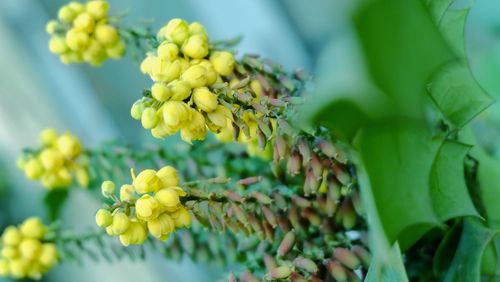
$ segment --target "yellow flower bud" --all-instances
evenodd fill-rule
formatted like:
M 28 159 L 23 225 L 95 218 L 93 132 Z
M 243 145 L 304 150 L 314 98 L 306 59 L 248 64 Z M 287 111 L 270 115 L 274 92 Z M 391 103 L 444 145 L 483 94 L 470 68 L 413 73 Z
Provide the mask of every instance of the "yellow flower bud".
M 134 199 L 134 188 L 132 185 L 126 184 L 124 185 L 122 185 L 120 189 L 120 200 L 123 201 L 130 201 Z
M 41 242 L 39 240 L 30 238 L 25 238 L 27 239 L 23 239 L 19 245 L 19 251 L 22 257 L 26 258 L 27 259 L 32 259 L 37 258 L 41 250 L 42 246 Z
M 138 100 L 132 105 L 130 113 L 133 118 L 137 120 L 140 120 L 142 116 L 142 114 L 145 108 L 145 106 L 142 100 Z
M 101 43 L 94 39 L 90 39 L 89 43 L 87 47 L 83 52 L 83 57 L 85 61 L 93 65 L 98 66 L 107 58 L 106 51 L 106 50 L 102 45 Z
M 6 246 L 1 249 L 1 256 L 10 260 L 14 259 L 19 257 L 20 255 L 19 249 L 16 247 L 10 246 Z
M 192 114 L 191 115 L 191 120 L 185 127 L 181 128 L 181 139 L 189 143 L 193 140 L 203 140 L 206 135 L 206 128 L 205 119 L 201 113 L 196 110 L 191 109 Z
M 73 1 L 67 4 L 67 6 L 71 8 L 76 14 L 79 14 L 85 11 L 85 8 L 83 4 L 79 2 Z
M 191 226 L 192 220 L 189 212 L 185 207 L 181 207 L 175 212 L 175 216 L 173 216 L 175 227 L 179 228 L 183 228 L 184 227 L 188 228 Z
M 177 172 L 177 170 L 171 166 L 165 166 L 159 170 L 156 175 L 159 177 L 163 185 L 163 187 L 168 187 L 175 186 L 179 185 L 179 178 Z
M 186 71 L 182 73 L 181 78 L 181 80 L 188 82 L 192 88 L 202 87 L 203 86 L 207 83 L 206 70 L 203 66 L 199 65 L 193 65 L 195 66 L 190 66 Z
M 193 91 L 193 99 L 196 106 L 200 109 L 206 112 L 210 112 L 215 110 L 217 108 L 218 104 L 218 99 L 217 95 L 213 93 L 206 87 L 201 87 L 199 88 L 195 88 Z
M 105 228 L 106 233 L 110 236 L 116 236 L 118 235 L 114 233 L 113 229 L 113 225 L 111 225 Z
M 219 133 L 216 134 L 216 138 L 220 141 L 224 143 L 228 143 L 234 140 L 234 136 L 233 129 L 232 125 L 230 126 L 220 128 Z
M 169 188 L 165 188 L 160 190 L 155 194 L 154 198 L 165 207 L 166 210 L 170 212 L 177 210 L 180 205 L 180 199 L 178 193 L 173 189 Z
M 38 260 L 44 267 L 49 268 L 53 267 L 57 262 L 58 258 L 58 254 L 57 249 L 55 244 L 51 243 L 44 243 L 42 246 L 40 254 Z
M 86 188 L 89 186 L 90 180 L 89 174 L 86 168 L 78 166 L 75 170 L 76 178 L 78 183 L 81 187 Z
M 22 239 L 21 234 L 18 229 L 14 226 L 8 226 L 4 231 L 2 236 L 2 240 L 3 244 L 10 246 L 14 246 L 18 245 L 21 240 Z
M 49 42 L 49 51 L 56 54 L 61 54 L 67 51 L 68 49 L 68 47 L 64 38 L 57 36 L 55 36 L 51 38 Z
M 189 121 L 191 117 L 190 115 L 191 113 L 188 106 L 183 102 L 177 101 L 168 101 L 162 106 L 163 112 L 163 119 L 166 126 L 172 128 L 179 129 L 185 122 Z
M 98 226 L 102 228 L 104 228 L 110 226 L 113 222 L 113 218 L 109 210 L 103 209 L 99 209 L 96 214 L 95 217 L 95 221 Z
M 200 59 L 208 55 L 208 43 L 206 37 L 207 36 L 199 35 L 191 35 L 187 40 L 182 47 L 182 52 L 186 55 L 192 58 L 196 59 Z
M 106 24 L 99 24 L 95 29 L 95 38 L 102 44 L 106 46 L 111 46 L 115 44 L 118 41 L 119 37 L 118 32 L 116 28 L 110 25 Z
M 189 31 L 190 35 L 200 34 L 201 35 L 207 36 L 207 33 L 203 25 L 198 22 L 194 22 L 189 25 Z
M 164 121 L 162 121 L 154 128 L 151 131 L 152 136 L 156 138 L 161 139 L 167 136 L 174 134 L 176 130 L 171 129 L 162 122 Z
M 45 169 L 50 170 L 55 170 L 61 167 L 64 163 L 64 158 L 62 154 L 57 150 L 52 148 L 46 148 L 40 153 L 39 157 L 42 164 Z
M 149 231 L 154 237 L 159 238 L 170 233 L 174 231 L 175 227 L 175 225 L 174 221 L 167 213 L 163 213 L 156 218 L 147 222 L 147 226 Z
M 117 212 L 113 217 L 113 220 L 111 226 L 110 225 L 112 232 L 116 235 L 120 235 L 124 233 L 128 230 L 130 223 L 130 221 L 128 217 L 125 213 L 121 212 Z
M 88 13 L 81 13 L 74 19 L 73 23 L 73 27 L 76 29 L 83 31 L 87 33 L 91 33 L 94 30 L 95 22 L 94 18 Z
M 169 21 L 166 26 L 162 27 L 158 33 L 158 37 L 165 38 L 174 43 L 181 46 L 189 36 L 189 30 L 187 22 L 181 19 L 176 18 Z
M 153 57 L 151 64 L 151 76 L 154 81 L 158 81 L 169 82 L 179 77 L 181 73 L 181 67 L 180 63 L 176 60 L 171 62 L 165 60 L 157 57 Z
M 75 29 L 70 29 L 66 34 L 66 43 L 70 49 L 74 50 L 75 51 L 81 51 L 86 48 L 90 41 L 90 39 L 89 35 L 82 31 Z
M 110 58 L 115 59 L 120 59 L 125 54 L 126 50 L 126 46 L 125 44 L 122 40 L 118 40 L 117 42 L 110 46 L 106 48 L 106 53 Z
M 147 237 L 147 231 L 145 226 L 144 226 L 139 222 L 135 221 L 131 221 L 130 226 L 126 232 L 121 235 L 120 236 L 120 241 L 124 246 L 128 246 L 131 244 L 143 244 Z
M 170 97 L 172 94 L 170 90 L 165 83 L 155 83 L 151 88 L 151 92 L 153 97 L 157 100 L 161 102 L 167 101 Z
M 203 60 L 200 64 L 202 66 L 206 69 L 206 76 L 207 80 L 206 84 L 208 85 L 212 85 L 213 84 L 217 81 L 218 75 L 213 66 L 211 62 L 207 60 Z
M 56 171 L 52 173 L 55 175 L 55 181 L 53 185 L 51 186 L 49 186 L 49 188 L 62 187 L 66 187 L 70 185 L 72 180 L 71 174 L 67 168 L 61 167 L 63 168 L 60 168 Z
M 66 23 L 72 23 L 72 22 L 77 15 L 68 5 L 61 7 L 58 12 L 58 18 L 61 22 Z
M 30 217 L 25 220 L 21 225 L 19 229 L 21 234 L 25 237 L 30 238 L 37 239 L 41 239 L 45 234 L 47 230 L 47 229 L 43 224 L 40 218 L 36 217 Z
M 41 178 L 44 172 L 44 169 L 41 162 L 36 158 L 30 158 L 26 163 L 23 168 L 28 179 L 37 180 Z
M 59 22 L 56 20 L 50 20 L 46 25 L 46 32 L 50 35 L 54 35 L 59 27 Z
M 230 52 L 224 51 L 217 51 L 219 52 L 215 52 L 210 56 L 210 60 L 213 65 L 214 68 L 217 73 L 223 76 L 226 76 L 232 73 L 233 70 L 235 65 L 235 61 L 233 56 Z
M 5 259 L 0 259 L 0 277 L 9 275 L 9 264 L 7 260 Z
M 90 14 L 96 19 L 99 20 L 105 18 L 109 9 L 109 5 L 108 2 L 99 0 L 94 0 L 86 3 L 86 11 Z
M 144 194 L 136 201 L 135 205 L 136 213 L 138 218 L 146 221 L 151 220 L 157 218 L 161 210 L 160 203 L 154 198 L 148 194 Z
M 65 133 L 58 138 L 56 144 L 57 149 L 59 150 L 64 157 L 68 158 L 72 158 L 76 156 L 81 153 L 81 145 L 78 139 L 68 133 Z
M 148 108 L 145 108 L 142 114 L 141 119 L 142 126 L 146 129 L 150 129 L 155 127 L 156 126 L 158 122 L 158 118 L 155 109 L 151 107 L 146 107 Z
M 102 182 L 101 187 L 101 192 L 104 197 L 108 198 L 115 194 L 115 187 L 116 187 L 114 182 L 107 180 L 109 181 L 106 181 Z
M 182 101 L 188 98 L 191 94 L 191 88 L 189 83 L 185 81 L 179 80 L 174 80 L 168 84 L 168 87 L 171 94 L 171 100 L 180 101 Z
M 16 259 L 9 262 L 10 272 L 12 277 L 19 279 L 25 277 L 28 269 L 29 267 L 29 263 L 27 260 L 20 258 Z
M 133 182 L 133 185 L 137 193 L 142 194 L 152 192 L 154 192 L 160 189 L 162 185 L 161 180 L 156 175 L 156 171 L 151 169 L 147 169 L 139 173 L 136 178 Z
M 185 72 L 191 65 L 188 61 L 188 60 L 183 58 L 179 58 L 178 57 L 177 62 L 178 60 L 181 66 L 181 73 Z
M 250 82 L 250 86 L 252 90 L 256 95 L 254 101 L 257 102 L 259 101 L 261 96 L 262 96 L 263 91 L 261 83 L 257 80 L 253 80 Z
M 160 58 L 170 62 L 176 59 L 178 55 L 179 50 L 178 46 L 173 43 L 172 43 L 165 41 L 157 48 L 157 53 Z
M 153 62 L 155 62 L 156 58 L 155 56 L 149 53 L 148 53 L 142 62 L 141 61 L 140 69 L 143 74 L 150 74 L 151 76 Z
M 233 116 L 230 110 L 226 107 L 222 105 L 218 105 L 214 111 L 210 112 L 207 114 L 209 121 L 219 128 L 223 128 L 225 127 L 233 120 Z
M 48 146 L 53 144 L 57 139 L 58 135 L 56 130 L 52 128 L 45 128 L 39 135 L 39 140 L 42 144 L 43 145 Z
M 60 55 L 60 61 L 65 64 L 75 63 L 79 63 L 83 61 L 83 57 L 81 52 L 75 52 L 71 51 Z

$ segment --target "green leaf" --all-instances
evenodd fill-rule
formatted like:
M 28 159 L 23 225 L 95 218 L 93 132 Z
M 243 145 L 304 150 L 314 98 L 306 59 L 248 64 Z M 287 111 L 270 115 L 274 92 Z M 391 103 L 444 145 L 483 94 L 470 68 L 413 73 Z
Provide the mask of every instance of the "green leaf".
M 425 229 L 440 224 L 433 208 L 430 191 L 429 179 L 433 162 L 441 142 L 439 138 L 433 137 L 425 125 L 415 122 L 399 120 L 392 120 L 364 129 L 359 133 L 359 146 L 361 161 L 367 172 L 376 207 L 386 235 L 390 243 L 395 242 L 407 228 L 416 226 Z M 412 228 L 412 232 L 404 234 L 409 237 L 409 241 L 415 241 L 414 235 L 421 233 Z
M 452 227 L 447 230 L 436 251 L 433 261 L 433 272 L 435 276 L 441 279 L 444 275 L 446 271 L 449 267 L 453 258 L 450 254 L 454 253 L 460 241 L 460 237 L 463 227 L 462 221 L 455 221 Z
M 496 228 L 500 228 L 500 206 L 499 202 L 500 196 L 500 161 L 494 159 L 489 156 L 478 148 L 474 149 L 471 154 L 479 161 L 477 178 L 478 176 L 479 188 L 482 202 L 485 209 L 488 227 Z
M 434 22 L 439 23 L 441 20 L 445 12 L 447 11 L 450 6 L 454 1 L 455 0 L 426 0 L 426 3 L 429 9 L 431 14 L 434 21 Z
M 44 200 L 43 200 L 47 210 L 47 215 L 50 221 L 51 222 L 52 222 L 58 219 L 61 210 L 64 204 L 68 197 L 69 193 L 68 194 L 68 189 L 54 189 L 49 191 L 48 191 L 44 197 Z
M 469 10 L 470 9 L 463 9 L 459 10 L 448 10 L 444 15 L 439 25 L 441 31 L 445 39 L 448 43 L 453 52 L 460 58 L 466 60 L 465 39 L 465 27 Z
M 478 282 L 480 281 L 480 273 L 482 257 L 487 246 L 497 232 L 484 226 L 484 224 L 478 219 L 469 218 L 464 221 L 464 226 L 458 247 L 444 281 L 447 282 L 457 281 Z
M 435 210 L 440 220 L 445 221 L 452 218 L 462 216 L 479 216 L 473 204 L 466 185 L 464 177 L 464 160 L 471 146 L 453 141 L 445 141 L 441 146 L 434 162 L 432 169 L 430 181 L 431 189 L 431 194 Z
M 402 260 L 401 253 L 399 246 L 397 244 L 391 249 L 391 253 L 392 263 L 384 265 L 380 265 L 378 260 L 375 260 L 370 266 L 366 277 L 364 281 L 367 282 L 377 282 L 381 281 L 388 282 L 399 282 L 408 281 L 404 265 Z

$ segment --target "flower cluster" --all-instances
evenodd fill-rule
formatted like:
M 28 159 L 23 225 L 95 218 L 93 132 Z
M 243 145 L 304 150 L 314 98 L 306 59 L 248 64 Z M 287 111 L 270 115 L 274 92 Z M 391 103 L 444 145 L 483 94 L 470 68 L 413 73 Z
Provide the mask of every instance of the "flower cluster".
M 232 53 L 224 51 L 210 51 L 208 37 L 204 27 L 198 22 L 189 23 L 180 19 L 173 19 L 165 26 L 160 29 L 157 36 L 161 43 L 154 53 L 149 53 L 141 65 L 141 71 L 149 75 L 154 82 L 151 88 L 150 94 L 135 102 L 131 110 L 132 117 L 141 121 L 144 128 L 149 129 L 154 137 L 161 138 L 181 132 L 181 138 L 188 143 L 194 140 L 203 140 L 207 133 L 207 128 L 214 132 L 218 132 L 232 122 L 233 118 L 232 112 L 226 107 L 220 103 L 218 95 L 214 93 L 214 86 L 221 83 L 231 75 L 235 66 L 235 61 Z
M 125 246 L 132 244 L 141 244 L 146 240 L 148 232 L 157 239 L 165 241 L 176 228 L 191 227 L 191 217 L 187 209 L 181 204 L 180 197 L 187 196 L 183 189 L 179 187 L 179 179 L 176 170 L 170 166 L 166 166 L 159 170 L 147 169 L 139 173 L 136 178 L 132 170 L 133 183 L 122 185 L 119 192 L 119 198 L 115 194 L 115 184 L 109 180 L 102 183 L 102 194 L 106 197 L 114 201 L 113 205 L 98 210 L 96 214 L 96 224 L 100 227 L 105 228 L 107 233 L 111 236 L 119 236 L 121 243 Z
M 59 9 L 58 16 L 58 20 L 52 20 L 47 23 L 46 30 L 51 36 L 49 43 L 49 49 L 51 52 L 59 55 L 62 62 L 66 64 L 85 62 L 95 66 L 98 66 L 108 58 L 118 59 L 122 57 L 125 51 L 125 43 L 120 37 L 119 33 L 116 27 L 109 23 L 108 11 L 109 5 L 106 1 L 100 0 L 92 0 L 84 4 L 77 2 L 71 2 Z
M 81 187 L 87 187 L 89 183 L 88 165 L 87 160 L 82 153 L 82 149 L 80 141 L 74 136 L 69 133 L 58 135 L 54 129 L 49 128 L 42 131 L 40 135 L 40 141 L 43 147 L 31 152 L 25 152 L 22 157 L 18 160 L 18 166 L 25 171 L 27 178 L 34 180 L 40 180 L 43 186 L 48 189 L 63 188 L 68 187 L 72 182 L 74 176 Z
M 27 278 L 36 279 L 40 279 L 42 275 L 52 268 L 58 262 L 58 253 L 55 244 L 43 241 L 44 236 L 47 230 L 39 218 L 35 217 L 27 218 L 19 227 L 14 226 L 10 226 L 5 229 L 1 237 L 0 270 L 0 276 L 9 276 L 18 279 Z

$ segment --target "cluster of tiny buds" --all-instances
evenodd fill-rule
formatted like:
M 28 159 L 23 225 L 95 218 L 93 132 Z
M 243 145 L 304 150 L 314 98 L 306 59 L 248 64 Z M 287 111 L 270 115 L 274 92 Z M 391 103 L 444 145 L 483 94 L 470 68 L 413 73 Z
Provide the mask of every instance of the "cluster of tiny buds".
M 121 186 L 118 198 L 115 194 L 115 184 L 110 181 L 103 181 L 101 188 L 103 196 L 114 201 L 111 205 L 98 210 L 95 217 L 96 223 L 99 227 L 104 228 L 109 236 L 119 236 L 120 242 L 125 246 L 132 244 L 143 244 L 149 232 L 153 237 L 163 241 L 168 239 L 169 235 L 178 228 L 191 227 L 191 217 L 189 211 L 181 204 L 181 197 L 186 196 L 186 192 L 179 186 L 179 179 L 176 170 L 170 166 L 165 166 L 159 170 L 147 169 L 135 176 L 133 170 L 131 171 L 133 183 Z
M 26 152 L 19 158 L 17 163 L 18 167 L 25 171 L 26 177 L 32 180 L 40 180 L 43 187 L 48 189 L 61 188 L 67 188 L 71 183 L 75 177 L 80 187 L 86 187 L 89 185 L 88 160 L 82 152 L 82 147 L 79 139 L 67 132 L 59 136 L 56 130 L 49 128 L 42 131 L 39 137 L 42 147 L 32 152 Z

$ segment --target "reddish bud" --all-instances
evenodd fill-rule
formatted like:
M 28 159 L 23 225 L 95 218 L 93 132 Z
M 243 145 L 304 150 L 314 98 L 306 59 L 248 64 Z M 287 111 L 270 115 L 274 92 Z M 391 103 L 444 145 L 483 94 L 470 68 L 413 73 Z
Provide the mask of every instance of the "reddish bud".
M 292 273 L 292 269 L 290 267 L 286 266 L 280 266 L 276 268 L 275 268 L 268 273 L 268 277 L 272 280 L 285 279 L 289 277 Z
M 298 272 L 294 272 L 290 277 L 290 281 L 293 282 L 308 282 L 308 280 L 299 273 Z
M 339 213 L 339 215 L 342 221 L 342 223 L 345 229 L 351 229 L 356 225 L 357 217 L 353 207 L 352 202 L 350 198 L 345 198 L 342 202 Z
M 272 199 L 268 196 L 260 192 L 256 191 L 255 191 L 251 193 L 251 196 L 255 199 L 260 203 L 266 205 L 268 205 L 272 203 Z
M 237 282 L 237 279 L 233 272 L 232 271 L 229 275 L 228 280 L 228 282 Z
M 240 276 L 240 281 L 243 282 L 260 282 L 260 280 L 247 270 Z
M 302 160 L 301 161 L 301 156 L 297 150 L 294 150 L 288 160 L 287 165 L 287 170 L 290 175 L 296 175 L 300 173 L 301 166 Z
M 277 220 L 279 227 L 283 232 L 289 232 L 291 230 L 291 226 L 290 223 L 286 217 L 282 215 L 280 215 Z
M 274 202 L 278 208 L 282 210 L 286 210 L 288 206 L 288 205 L 285 199 L 278 191 L 274 191 L 272 194 L 274 201 Z
M 256 217 L 254 214 L 248 214 L 248 220 L 253 230 L 257 233 L 263 233 L 262 227 L 260 222 Z
M 327 268 L 331 276 L 337 281 L 346 281 L 347 279 L 347 275 L 346 271 L 342 265 L 333 260 L 328 260 L 327 263 Z
M 321 225 L 321 217 L 311 208 L 306 208 L 301 211 L 301 216 L 309 221 L 313 226 L 317 226 Z
M 293 197 L 292 195 L 292 200 L 294 204 L 295 204 L 299 207 L 304 208 L 310 207 L 311 205 L 310 201 L 305 198 L 295 195 Z
M 314 274 L 318 272 L 318 266 L 310 259 L 302 257 L 298 257 L 293 261 L 293 265 L 298 268 L 309 273 Z
M 311 158 L 310 167 L 312 170 L 312 172 L 316 178 L 320 178 L 322 175 L 323 170 L 323 166 L 318 156 L 314 153 L 313 153 Z
M 310 162 L 311 158 L 311 150 L 308 143 L 304 138 L 300 138 L 298 142 L 298 149 L 302 157 L 302 165 L 305 166 L 306 166 L 306 164 Z
M 361 261 L 365 267 L 369 267 L 372 257 L 369 251 L 364 248 L 360 246 L 353 246 L 351 249 L 351 250 Z
M 263 180 L 261 176 L 253 176 L 248 178 L 240 179 L 237 183 L 237 184 L 247 186 L 257 183 Z
M 332 168 L 335 176 L 343 185 L 348 185 L 351 181 L 351 177 L 348 172 L 346 168 L 341 165 L 337 163 L 335 163 Z
M 278 160 L 280 161 L 286 158 L 287 154 L 287 146 L 286 141 L 283 136 L 280 135 L 276 137 L 275 143 L 276 147 L 275 149 L 277 150 L 279 159 Z
M 335 158 L 337 151 L 333 144 L 323 139 L 318 139 L 317 143 L 319 148 L 323 154 L 324 154 L 330 158 Z
M 294 131 L 292 127 L 290 126 L 288 122 L 283 119 L 278 119 L 277 124 L 278 122 L 278 127 L 286 134 L 292 136 L 290 135 L 294 135 Z
M 277 265 L 275 258 L 267 254 L 265 254 L 264 257 L 264 263 L 267 270 L 270 271 L 278 266 Z
M 274 228 L 277 226 L 277 221 L 276 217 L 274 213 L 269 207 L 265 206 L 262 207 L 262 212 L 264 216 L 271 226 Z
M 243 202 L 243 199 L 240 194 L 235 192 L 231 190 L 225 190 L 224 194 L 232 201 L 237 202 Z
M 244 226 L 248 226 L 249 222 L 248 221 L 247 215 L 246 213 L 242 208 L 235 204 L 233 204 L 232 203 L 231 208 L 234 214 L 240 223 L 241 222 Z
M 334 249 L 333 255 L 335 258 L 345 266 L 351 269 L 355 269 L 359 267 L 361 263 L 357 256 L 352 252 L 349 249 L 339 247 Z
M 284 257 L 293 247 L 295 243 L 295 235 L 294 231 L 289 231 L 291 232 L 286 233 L 278 248 L 277 252 L 278 256 Z

